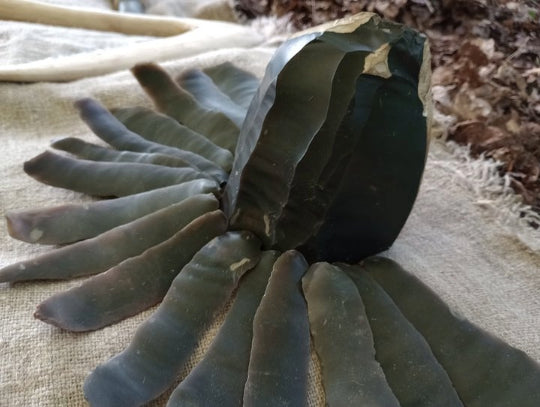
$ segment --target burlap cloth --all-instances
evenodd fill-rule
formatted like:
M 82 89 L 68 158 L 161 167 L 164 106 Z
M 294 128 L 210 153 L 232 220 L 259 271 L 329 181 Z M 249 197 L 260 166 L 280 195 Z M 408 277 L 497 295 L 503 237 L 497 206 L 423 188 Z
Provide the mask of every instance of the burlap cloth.
M 540 361 L 540 233 L 526 225 L 526 218 L 535 215 L 523 207 L 497 174 L 495 163 L 470 159 L 464 149 L 438 142 L 432 144 L 422 187 L 414 209 L 401 235 L 387 254 L 418 275 L 463 315 Z M 128 343 L 136 327 L 149 315 L 149 311 L 108 328 L 85 334 L 67 333 L 38 321 L 32 317 L 35 306 L 52 294 L 79 283 L 79 281 L 50 283 L 0 284 L 0 406 L 78 407 L 87 405 L 82 394 L 82 384 L 86 376 L 94 367 L 122 350 Z M 78 136 L 91 140 L 95 140 L 78 118 L 72 104 L 78 97 L 91 96 L 110 107 L 150 104 L 129 73 L 124 72 L 62 84 L 42 83 L 30 84 L 0 83 L 0 134 L 2 158 L 0 162 L 0 212 L 90 199 L 79 194 L 42 185 L 22 173 L 22 162 L 45 150 L 52 138 L 63 136 Z M 116 34 L 90 32 L 0 21 L 0 63 L 24 62 L 50 56 L 88 51 L 100 47 L 114 47 L 126 42 L 143 40 Z M 164 64 L 173 74 L 189 67 L 203 67 L 229 60 L 261 76 L 272 49 L 260 47 L 247 51 L 233 48 L 212 52 Z M 19 242 L 8 238 L 3 217 L 0 229 L 0 267 L 42 252 L 48 248 Z M 310 406 L 324 406 L 317 370 L 312 368 L 311 375 Z M 220 323 L 216 323 L 199 347 L 190 364 L 199 358 Z M 164 407 L 167 397 L 163 397 L 150 405 Z M 108 2 L 92 1 L 97 7 L 109 7 Z

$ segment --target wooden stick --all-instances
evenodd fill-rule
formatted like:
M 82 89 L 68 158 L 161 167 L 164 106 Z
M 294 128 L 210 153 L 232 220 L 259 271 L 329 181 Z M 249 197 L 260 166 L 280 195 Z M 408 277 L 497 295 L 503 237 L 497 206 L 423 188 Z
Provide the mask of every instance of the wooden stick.
M 70 7 L 53 5 L 31 0 L 0 0 L 0 19 L 11 20 L 66 27 L 72 27 L 103 31 L 110 31 L 133 35 L 164 36 L 177 35 L 191 30 L 199 26 L 199 20 L 186 18 L 173 18 L 153 16 L 146 16 L 105 11 L 88 8 Z
M 41 81 L 62 82 L 75 80 L 83 78 L 102 75 L 129 68 L 144 62 L 162 62 L 168 60 L 183 58 L 218 49 L 234 47 L 239 48 L 247 48 L 259 45 L 263 42 L 263 37 L 252 29 L 240 25 L 220 22 L 207 22 L 202 26 L 180 35 L 132 44 L 121 47 L 90 52 L 20 64 L 6 65 L 0 67 L 0 81 L 35 82 Z

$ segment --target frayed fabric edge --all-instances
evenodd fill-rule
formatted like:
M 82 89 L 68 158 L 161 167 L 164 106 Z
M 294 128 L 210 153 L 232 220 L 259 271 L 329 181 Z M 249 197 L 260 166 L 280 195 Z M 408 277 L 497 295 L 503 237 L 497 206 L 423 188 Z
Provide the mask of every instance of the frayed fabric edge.
M 452 180 L 473 194 L 473 204 L 488 210 L 490 214 L 503 231 L 515 237 L 528 248 L 534 252 L 540 253 L 540 229 L 536 229 L 531 225 L 540 225 L 540 215 L 529 205 L 524 204 L 521 197 L 511 188 L 511 178 L 509 174 L 501 175 L 500 170 L 502 163 L 481 156 L 477 158 L 472 157 L 469 146 L 463 146 L 451 141 L 433 140 L 432 143 L 437 144 L 439 148 L 431 148 L 429 156 L 430 165 L 436 166 L 451 174 Z

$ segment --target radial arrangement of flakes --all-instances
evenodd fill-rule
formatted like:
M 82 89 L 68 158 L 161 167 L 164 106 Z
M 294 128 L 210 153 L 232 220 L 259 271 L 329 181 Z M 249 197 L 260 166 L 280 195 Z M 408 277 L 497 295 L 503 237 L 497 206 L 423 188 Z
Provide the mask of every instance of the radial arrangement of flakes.
M 428 143 L 429 115 L 429 57 L 424 36 L 371 14 L 361 14 L 326 28 L 291 39 L 278 49 L 261 81 L 229 63 L 206 69 L 185 71 L 176 81 L 156 64 L 137 65 L 132 71 L 160 113 L 144 108 L 107 109 L 96 100 L 84 99 L 76 102 L 82 119 L 109 148 L 69 137 L 53 142 L 52 149 L 24 163 L 24 171 L 43 183 L 109 199 L 82 204 L 7 213 L 9 235 L 26 242 L 62 245 L 45 254 L 0 269 L 0 282 L 88 277 L 81 285 L 56 294 L 39 304 L 34 316 L 61 329 L 80 332 L 102 329 L 159 303 L 154 313 L 138 327 L 128 347 L 95 369 L 84 382 L 84 394 L 92 407 L 131 407 L 144 405 L 170 389 L 217 313 L 233 298 L 232 306 L 205 356 L 172 392 L 166 406 L 308 406 L 308 369 L 311 341 L 321 364 L 326 403 L 330 406 L 400 406 L 535 407 L 540 405 L 540 367 L 530 357 L 456 315 L 430 289 L 396 263 L 374 255 L 391 246 L 412 208 L 422 175 Z

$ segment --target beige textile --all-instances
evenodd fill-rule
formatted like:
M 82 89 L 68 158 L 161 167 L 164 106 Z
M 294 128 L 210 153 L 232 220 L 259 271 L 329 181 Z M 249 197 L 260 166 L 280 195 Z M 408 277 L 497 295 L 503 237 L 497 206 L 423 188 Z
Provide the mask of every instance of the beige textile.
M 404 231 L 387 254 L 418 275 L 460 313 L 540 361 L 540 233 L 526 226 L 518 213 L 523 210 L 498 176 L 492 164 L 470 159 L 461 148 L 433 142 L 420 195 Z M 94 367 L 122 350 L 126 346 L 139 323 L 149 316 L 150 311 L 96 332 L 81 334 L 67 333 L 36 320 L 32 316 L 35 306 L 50 295 L 80 283 L 79 281 L 45 283 L 0 284 L 0 407 L 79 407 L 87 405 L 82 395 L 82 382 Z M 78 118 L 72 104 L 77 98 L 92 96 L 109 107 L 151 105 L 129 73 L 124 72 L 60 84 L 42 83 L 30 84 L 0 83 L 0 133 L 2 158 L 0 162 L 0 215 L 9 210 L 44 206 L 91 199 L 79 194 L 42 185 L 22 173 L 22 162 L 42 152 L 54 137 L 73 136 L 96 140 Z M 98 33 L 0 21 L 0 64 L 37 60 L 44 57 L 85 51 L 101 47 L 115 47 L 125 42 L 145 40 L 116 34 Z M 232 43 L 231 48 L 169 62 L 163 65 L 174 74 L 190 67 L 205 67 L 229 60 L 261 76 L 273 50 L 261 47 L 249 50 L 235 49 Z M 37 254 L 49 249 L 16 241 L 8 237 L 3 218 L 0 222 L 0 267 Z M 310 406 L 324 406 L 322 395 L 317 389 L 319 378 L 316 369 L 311 370 Z M 202 342 L 185 373 L 201 355 L 220 323 L 216 323 Z M 165 395 L 149 405 L 165 406 Z

